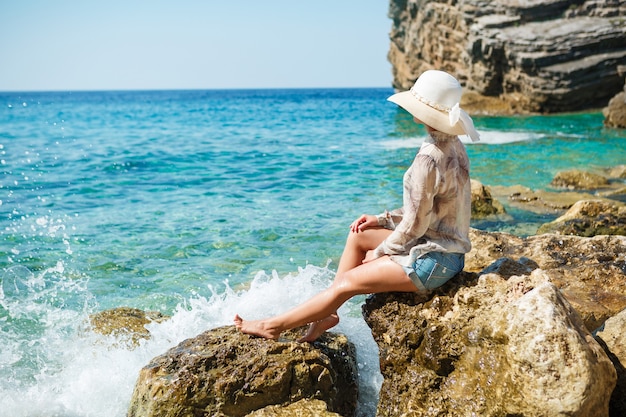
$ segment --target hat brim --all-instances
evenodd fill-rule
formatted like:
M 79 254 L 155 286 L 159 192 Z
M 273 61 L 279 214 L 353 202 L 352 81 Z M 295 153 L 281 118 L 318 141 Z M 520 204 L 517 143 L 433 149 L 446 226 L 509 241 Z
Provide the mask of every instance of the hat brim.
M 439 131 L 452 135 L 464 135 L 468 134 L 464 130 L 460 122 L 458 122 L 451 126 L 449 121 L 449 117 L 448 113 L 436 109 L 427 105 L 414 97 L 410 91 L 404 91 L 390 96 L 388 100 L 400 106 L 421 122 Z

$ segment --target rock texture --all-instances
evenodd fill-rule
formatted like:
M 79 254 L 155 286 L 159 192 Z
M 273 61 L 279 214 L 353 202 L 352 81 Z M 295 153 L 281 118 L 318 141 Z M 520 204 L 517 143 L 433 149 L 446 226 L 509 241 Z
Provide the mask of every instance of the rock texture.
M 487 187 L 491 199 L 512 208 L 538 214 L 544 217 L 557 215 L 561 216 L 553 221 L 537 225 L 536 229 L 524 234 L 541 233 L 574 234 L 584 236 L 626 234 L 626 221 L 624 203 L 626 199 L 626 166 L 621 165 L 613 167 L 597 169 L 593 172 L 578 170 L 559 171 L 551 181 L 552 190 L 533 190 L 519 185 L 507 187 L 499 186 Z M 474 211 L 474 205 L 485 204 L 482 200 L 472 201 Z M 478 216 L 473 216 L 474 220 L 481 218 Z M 473 192 L 472 198 L 479 194 Z
M 604 176 L 590 172 L 577 170 L 560 171 L 553 179 L 550 184 L 551 186 L 559 188 L 564 188 L 572 190 L 587 190 L 608 187 L 609 183 L 608 179 Z
M 290 414 L 306 416 L 320 408 L 318 403 L 302 402 L 297 405 L 292 405 L 302 399 L 323 400 L 329 411 L 345 416 L 354 416 L 357 399 L 357 372 L 354 348 L 344 336 L 328 334 L 315 344 L 299 343 L 289 340 L 274 341 L 244 335 L 231 326 L 211 330 L 185 341 L 153 360 L 142 369 L 136 384 L 129 410 L 128 417 L 243 416 L 272 405 L 289 406 Z M 271 408 L 258 415 L 277 415 L 279 408 Z M 298 337 L 289 332 L 285 337 Z
M 304 400 L 304 399 L 285 406 L 269 406 L 257 411 L 250 413 L 245 417 L 341 417 L 341 415 L 327 410 L 326 403 L 320 400 Z
M 472 251 L 466 256 L 465 271 L 478 273 L 497 272 L 503 276 L 526 274 L 533 269 L 540 268 L 561 291 L 582 317 L 588 330 L 593 331 L 609 318 L 626 308 L 626 236 L 597 236 L 590 238 L 549 234 L 522 238 L 503 233 L 490 233 L 472 229 L 470 237 L 473 245 Z
M 527 1 L 507 0 L 390 0 L 389 16 L 393 19 L 388 57 L 392 65 L 394 88 L 401 90 L 408 89 L 422 72 L 428 69 L 443 69 L 455 75 L 466 87 L 465 102 L 461 104 L 472 113 L 558 112 L 604 107 L 611 97 L 622 89 L 625 80 L 618 75 L 618 66 L 626 64 L 626 26 L 623 19 L 626 14 L 626 4 L 621 0 L 582 0 L 574 2 L 562 0 L 531 0 Z
M 114 335 L 117 343 L 125 343 L 131 348 L 137 345 L 141 339 L 148 339 L 150 334 L 145 325 L 154 321 L 160 322 L 170 318 L 156 311 L 144 311 L 139 309 L 127 307 L 120 307 L 114 309 L 106 310 L 93 314 L 89 316 L 91 330 L 102 335 Z
M 626 416 L 626 336 L 623 331 L 626 327 L 626 309 L 615 316 L 607 320 L 603 325 L 596 333 L 596 338 L 605 348 L 616 369 L 618 378 L 616 387 L 613 392 L 609 406 L 610 410 L 610 416 Z
M 603 350 L 586 329 L 579 316 L 540 269 L 527 276 L 506 278 L 493 274 L 485 274 L 476 280 L 434 295 L 382 294 L 369 297 L 364 308 L 364 315 L 380 348 L 381 371 L 385 379 L 381 389 L 377 416 L 461 417 L 466 416 L 577 416 L 584 417 L 607 416 L 610 396 L 616 382 L 616 371 Z
M 605 117 L 604 124 L 609 127 L 620 128 L 626 128 L 626 83 L 623 89 L 610 100 L 607 107 L 602 110 Z M 618 73 L 623 76 L 626 71 L 626 66 L 618 67 Z
M 589 237 L 599 235 L 626 235 L 626 206 L 622 203 L 599 200 L 583 200 L 577 202 L 563 215 L 552 222 L 542 225 L 537 232 L 538 234 L 547 233 L 555 233 L 563 235 L 576 235 Z
M 506 212 L 502 204 L 497 200 L 493 198 L 489 188 L 478 181 L 471 179 L 471 217 L 474 219 L 489 217 L 490 216 L 503 214 Z

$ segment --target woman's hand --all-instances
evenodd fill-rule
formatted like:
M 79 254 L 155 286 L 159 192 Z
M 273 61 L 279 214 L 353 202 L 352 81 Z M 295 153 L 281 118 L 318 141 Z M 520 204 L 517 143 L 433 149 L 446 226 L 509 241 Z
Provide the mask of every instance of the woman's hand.
M 350 226 L 350 230 L 354 233 L 358 233 L 368 228 L 375 227 L 379 226 L 377 217 L 372 215 L 366 215 L 364 214 L 354 221 Z

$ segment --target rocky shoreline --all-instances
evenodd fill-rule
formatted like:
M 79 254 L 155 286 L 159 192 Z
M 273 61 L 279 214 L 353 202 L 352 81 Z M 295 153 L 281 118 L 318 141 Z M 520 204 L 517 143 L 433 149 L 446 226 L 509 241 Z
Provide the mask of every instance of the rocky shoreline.
M 394 88 L 407 91 L 422 72 L 428 69 L 443 69 L 455 75 L 466 86 L 463 107 L 472 113 L 506 114 L 567 112 L 602 108 L 624 87 L 624 74 L 619 71 L 620 66 L 626 65 L 626 26 L 623 21 L 626 10 L 626 3 L 618 0 L 585 0 L 574 2 L 558 0 L 506 1 L 465 0 L 461 1 L 434 0 L 390 0 L 389 16 L 392 20 L 388 58 L 392 66 Z M 624 107 L 623 100 L 614 104 Z
M 547 210 L 562 216 L 540 228 L 548 232 L 526 237 L 471 229 L 473 249 L 467 256 L 465 270 L 445 286 L 427 294 L 378 294 L 367 297 L 362 313 L 380 350 L 380 368 L 384 378 L 377 412 L 378 416 L 586 416 L 620 416 L 626 414 L 626 339 L 622 331 L 626 315 L 626 209 L 624 204 L 626 167 L 621 166 L 599 173 L 572 172 L 558 173 L 553 182 L 555 192 L 536 192 L 515 187 L 495 190 L 474 181 L 473 217 L 505 215 L 505 205 L 518 204 L 529 210 Z M 342 335 L 330 333 L 313 344 L 296 343 L 298 329 L 275 342 L 240 334 L 231 326 L 210 330 L 183 342 L 144 366 L 138 378 L 128 416 L 354 416 L 358 392 L 358 374 L 354 346 Z M 143 325 L 150 321 L 167 319 L 156 313 L 125 309 L 92 315 L 93 331 L 147 336 Z

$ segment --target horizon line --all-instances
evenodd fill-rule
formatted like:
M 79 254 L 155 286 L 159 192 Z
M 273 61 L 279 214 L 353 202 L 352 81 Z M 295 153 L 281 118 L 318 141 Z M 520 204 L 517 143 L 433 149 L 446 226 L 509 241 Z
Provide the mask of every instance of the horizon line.
M 103 89 L 50 89 L 4 90 L 0 89 L 0 94 L 31 93 L 91 93 L 114 92 L 167 92 L 204 91 L 244 91 L 267 90 L 327 90 L 370 89 L 393 89 L 393 86 L 373 86 L 359 87 L 355 86 L 349 87 L 336 87 L 232 87 L 210 88 L 135 88 Z

